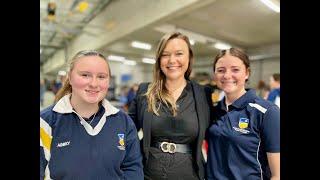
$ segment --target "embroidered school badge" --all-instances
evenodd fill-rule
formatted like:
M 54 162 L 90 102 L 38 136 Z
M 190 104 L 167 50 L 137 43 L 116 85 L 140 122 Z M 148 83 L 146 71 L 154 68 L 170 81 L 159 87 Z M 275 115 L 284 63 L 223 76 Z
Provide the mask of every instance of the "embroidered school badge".
M 239 121 L 239 128 L 243 129 L 248 127 L 249 121 L 249 119 L 245 118 L 240 118 Z
M 117 145 L 118 149 L 123 150 L 125 150 L 124 134 L 118 134 L 119 141 L 119 145 L 118 147 Z

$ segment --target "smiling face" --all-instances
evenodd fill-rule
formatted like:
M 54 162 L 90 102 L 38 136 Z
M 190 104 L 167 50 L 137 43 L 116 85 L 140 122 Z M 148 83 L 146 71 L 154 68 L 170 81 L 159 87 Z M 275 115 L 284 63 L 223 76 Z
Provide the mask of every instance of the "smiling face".
M 167 80 L 177 80 L 184 79 L 184 75 L 186 72 L 188 68 L 189 62 L 189 49 L 187 43 L 182 39 L 175 38 L 168 41 L 161 55 L 160 60 L 160 67 L 162 71 L 166 77 Z
M 228 53 L 227 53 L 219 59 L 217 61 L 215 65 L 215 79 L 219 88 L 220 88 L 224 91 L 227 96 L 230 95 L 236 97 L 240 97 L 244 91 L 245 89 L 245 83 L 249 76 L 249 71 L 246 67 L 242 60 L 237 57 L 233 56 Z
M 71 102 L 75 103 L 88 104 L 97 104 L 105 98 L 109 85 L 109 68 L 106 61 L 102 58 L 98 56 L 83 56 L 75 61 L 74 65 L 72 69 L 69 74 L 69 78 L 71 87 L 72 87 L 72 91 Z

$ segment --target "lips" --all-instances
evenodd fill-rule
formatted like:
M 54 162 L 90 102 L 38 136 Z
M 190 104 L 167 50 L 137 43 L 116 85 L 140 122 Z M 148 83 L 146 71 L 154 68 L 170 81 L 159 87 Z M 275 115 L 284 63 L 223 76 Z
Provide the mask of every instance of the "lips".
M 222 84 L 236 84 L 236 81 L 222 81 Z
M 170 70 L 175 70 L 181 68 L 181 66 L 168 66 L 167 68 Z
M 99 93 L 99 91 L 91 90 L 84 90 L 88 93 L 91 94 L 95 94 Z

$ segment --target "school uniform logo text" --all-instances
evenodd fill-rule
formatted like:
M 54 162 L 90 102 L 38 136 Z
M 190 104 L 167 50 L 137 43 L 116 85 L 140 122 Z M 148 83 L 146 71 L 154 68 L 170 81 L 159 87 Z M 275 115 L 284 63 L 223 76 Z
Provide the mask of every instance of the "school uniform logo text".
M 57 147 L 64 147 L 69 145 L 70 143 L 70 141 L 65 141 L 67 142 L 58 143 Z

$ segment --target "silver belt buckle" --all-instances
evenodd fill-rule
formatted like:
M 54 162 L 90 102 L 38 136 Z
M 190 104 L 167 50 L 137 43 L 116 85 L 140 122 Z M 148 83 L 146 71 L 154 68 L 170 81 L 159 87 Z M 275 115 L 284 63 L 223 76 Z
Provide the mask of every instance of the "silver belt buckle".
M 176 147 L 177 146 L 173 143 L 166 142 L 162 142 L 160 145 L 161 149 L 163 152 L 167 152 L 173 154 L 171 153 L 175 153 Z

